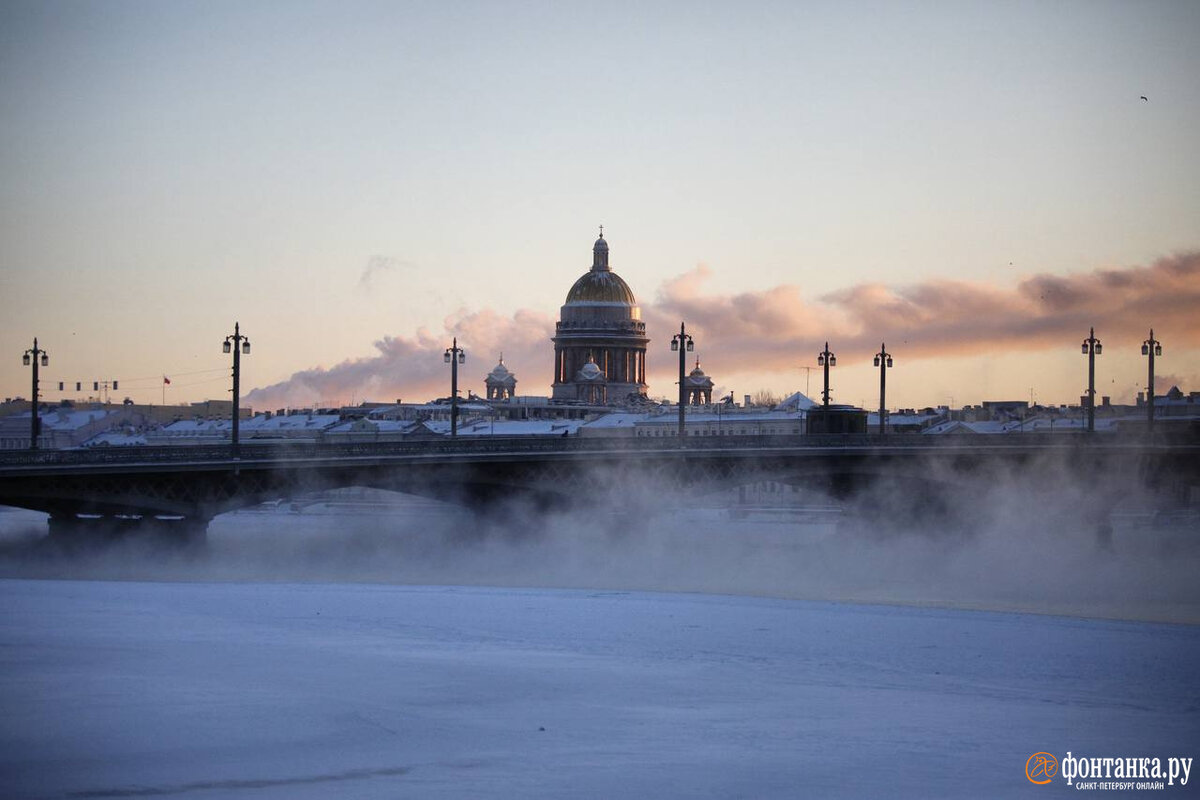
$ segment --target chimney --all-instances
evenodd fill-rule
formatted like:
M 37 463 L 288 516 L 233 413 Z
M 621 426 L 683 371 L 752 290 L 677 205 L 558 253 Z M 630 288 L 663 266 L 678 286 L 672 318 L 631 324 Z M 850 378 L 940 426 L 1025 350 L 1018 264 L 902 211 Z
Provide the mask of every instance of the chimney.
M 751 395 L 747 394 L 744 397 L 744 407 L 749 408 L 751 405 Z

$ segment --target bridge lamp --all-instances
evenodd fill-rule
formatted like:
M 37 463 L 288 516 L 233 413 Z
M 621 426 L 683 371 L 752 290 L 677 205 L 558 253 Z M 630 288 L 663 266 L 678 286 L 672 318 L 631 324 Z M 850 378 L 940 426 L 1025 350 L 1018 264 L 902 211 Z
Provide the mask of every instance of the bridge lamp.
M 233 367 L 231 438 L 232 450 L 235 458 L 238 454 L 239 442 L 239 424 L 240 384 L 240 354 L 250 354 L 250 344 L 248 338 L 240 333 L 240 323 L 235 322 L 235 330 L 233 335 L 226 336 L 222 345 L 223 354 L 233 354 Z
M 38 412 L 39 394 L 39 383 L 38 372 L 39 366 L 48 366 L 49 361 L 47 352 L 39 347 L 37 338 L 35 337 L 32 348 L 27 350 L 23 353 L 22 360 L 23 365 L 32 367 L 31 412 L 31 427 L 30 450 L 37 450 L 37 442 L 40 432 L 40 424 Z
M 1095 356 L 1102 354 L 1102 346 L 1100 342 L 1095 336 L 1094 328 L 1091 328 L 1088 338 L 1084 339 L 1082 345 L 1082 353 L 1088 356 L 1088 398 L 1086 419 L 1088 433 L 1094 432 L 1095 412 Z
M 682 447 L 685 434 L 685 408 L 687 400 L 686 394 L 685 371 L 686 353 L 694 351 L 694 344 L 692 336 L 686 333 L 685 323 L 681 322 L 680 332 L 672 337 L 671 350 L 679 353 L 679 370 L 678 423 L 677 434 Z
M 881 438 L 885 435 L 886 413 L 886 370 L 893 367 L 893 358 L 886 350 L 886 344 L 881 342 L 881 349 L 874 357 L 874 365 L 880 369 L 880 396 L 879 419 L 879 434 Z
M 686 342 L 685 349 L 686 352 L 694 352 L 694 341 L 689 337 Z M 679 342 L 677 339 L 673 339 L 671 346 L 673 352 L 680 351 Z
M 457 381 L 458 365 L 465 363 L 465 350 L 457 346 L 457 340 L 455 336 L 451 348 L 446 349 L 444 353 L 444 363 L 451 364 L 451 437 L 457 437 L 458 399 L 458 392 Z
M 1162 355 L 1161 343 L 1154 338 L 1153 328 L 1151 329 L 1148 339 L 1144 341 L 1141 352 L 1144 356 L 1148 356 L 1148 378 L 1147 391 L 1148 429 L 1152 432 L 1154 423 L 1154 399 L 1155 395 L 1154 384 L 1154 357 Z
M 828 407 L 830 398 L 829 387 L 829 368 L 836 365 L 836 357 L 829 349 L 828 341 L 826 342 L 824 350 L 818 354 L 817 365 L 823 367 L 824 378 L 823 399 L 823 405 Z

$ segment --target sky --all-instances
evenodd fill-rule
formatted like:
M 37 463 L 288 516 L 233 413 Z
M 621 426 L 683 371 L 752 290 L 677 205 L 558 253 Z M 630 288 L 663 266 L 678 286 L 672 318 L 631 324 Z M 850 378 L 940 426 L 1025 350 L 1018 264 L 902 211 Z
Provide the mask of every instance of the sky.
M 821 391 L 815 355 L 830 342 L 834 402 L 877 405 L 879 376 L 870 359 L 883 342 L 895 359 L 887 384 L 890 408 L 1031 398 L 1042 403 L 1077 403 L 1088 378 L 1080 344 L 1093 326 L 1105 349 L 1097 364 L 1097 393 L 1128 403 L 1147 382 L 1140 346 L 1152 327 L 1163 348 L 1156 386 L 1200 390 L 1200 5 L 1194 2 L 587 3 L 0 2 L 0 397 L 30 396 L 30 371 L 19 358 L 36 337 L 50 355 L 42 396 L 58 400 L 57 382 L 120 380 L 119 396 L 150 403 L 228 398 L 229 362 L 220 345 L 237 320 L 253 347 L 243 360 L 242 389 L 254 408 L 429 399 L 450 392 L 442 353 L 455 336 L 468 353 L 459 386 L 477 392 L 502 351 L 523 395 L 550 394 L 553 325 L 570 284 L 591 266 L 591 245 L 603 223 L 613 268 L 635 291 L 648 326 L 650 396 L 673 397 L 678 363 L 668 342 L 683 320 L 719 393 Z

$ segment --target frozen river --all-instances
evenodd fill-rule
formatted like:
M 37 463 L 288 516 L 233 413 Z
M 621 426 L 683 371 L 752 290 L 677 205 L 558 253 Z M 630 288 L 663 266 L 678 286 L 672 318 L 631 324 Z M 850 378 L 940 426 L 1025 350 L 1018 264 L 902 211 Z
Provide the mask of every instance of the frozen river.
M 833 604 L 774 599 L 678 594 L 360 585 L 3 581 L 3 727 L 0 767 L 9 797 L 512 797 L 1034 797 L 1023 768 L 1031 753 L 1192 755 L 1200 736 L 1200 627 L 984 612 Z
M 0 785 L 6 798 L 192 797 L 300 798 L 309 797 L 1031 797 L 1075 791 L 1064 784 L 1034 787 L 1024 775 L 1027 758 L 1040 751 L 1105 757 L 1200 756 L 1200 626 L 1150 621 L 1196 618 L 1195 552 L 1120 530 L 1114 551 L 1100 551 L 1086 534 L 945 537 L 931 533 L 884 536 L 848 533 L 821 519 L 732 520 L 699 511 L 633 522 L 626 517 L 548 519 L 536 529 L 507 524 L 480 531 L 478 519 L 417 501 L 402 514 L 343 514 L 332 508 L 227 515 L 214 522 L 206 549 L 178 552 L 132 543 L 68 554 L 33 537 L 42 518 L 11 511 L 0 523 L 0 608 Z

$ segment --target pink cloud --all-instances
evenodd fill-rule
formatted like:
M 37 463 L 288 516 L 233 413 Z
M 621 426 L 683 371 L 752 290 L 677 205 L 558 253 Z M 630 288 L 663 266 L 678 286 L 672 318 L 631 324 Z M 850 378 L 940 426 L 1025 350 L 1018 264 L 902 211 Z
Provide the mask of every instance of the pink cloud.
M 1077 346 L 1092 325 L 1108 347 L 1138 346 L 1150 328 L 1177 347 L 1194 348 L 1200 340 L 1200 252 L 1160 259 L 1151 265 L 1066 275 L 1034 275 L 1011 287 L 941 279 L 900 287 L 863 283 L 807 302 L 799 286 L 783 285 L 764 290 L 725 294 L 704 291 L 712 270 L 703 265 L 665 282 L 642 311 L 650 338 L 649 377 L 652 395 L 672 394 L 676 363 L 667 348 L 682 319 L 696 339 L 706 370 L 722 379 L 774 371 L 812 360 L 827 340 L 842 358 L 870 357 L 882 340 L 911 358 L 991 352 L 1001 349 L 1041 350 Z M 469 353 L 467 365 L 460 373 L 460 387 L 483 393 L 483 379 L 501 352 L 519 379 L 518 394 L 547 395 L 552 377 L 554 317 L 549 313 L 521 309 L 508 317 L 488 309 L 458 313 L 446 319 L 443 331 L 418 330 L 412 337 L 387 336 L 375 343 L 378 355 L 298 372 L 283 382 L 251 391 L 246 402 L 259 408 L 347 401 L 351 398 L 423 400 L 448 394 L 449 376 L 441 354 L 455 335 Z

